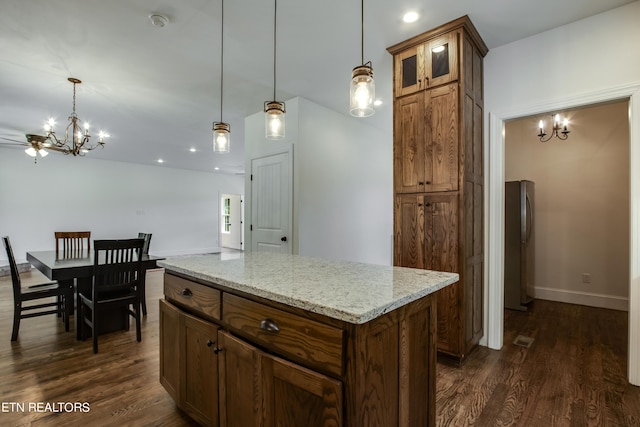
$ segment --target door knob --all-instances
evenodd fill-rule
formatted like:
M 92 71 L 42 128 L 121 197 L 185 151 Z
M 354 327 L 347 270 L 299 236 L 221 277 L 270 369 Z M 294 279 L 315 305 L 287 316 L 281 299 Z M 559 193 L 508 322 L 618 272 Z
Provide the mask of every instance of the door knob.
M 287 237 L 285 236 L 284 235 L 281 239 L 281 241 L 286 242 L 287 241 Z

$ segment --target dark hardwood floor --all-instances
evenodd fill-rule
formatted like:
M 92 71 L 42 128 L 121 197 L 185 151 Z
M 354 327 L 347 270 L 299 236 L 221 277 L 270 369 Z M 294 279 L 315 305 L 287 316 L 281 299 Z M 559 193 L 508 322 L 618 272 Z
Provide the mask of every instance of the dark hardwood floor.
M 51 315 L 21 321 L 18 342 L 10 342 L 13 311 L 12 306 L 13 299 L 10 282 L 4 276 L 0 281 L 0 403 L 0 426 L 197 426 L 190 419 L 176 408 L 175 404 L 159 383 L 159 345 L 158 300 L 162 295 L 162 286 L 147 286 L 148 315 L 142 320 L 142 342 L 137 343 L 134 325 L 128 330 L 99 336 L 99 354 L 93 355 L 91 339 L 77 342 L 74 331 L 65 332 L 63 323 Z M 88 402 L 88 412 L 55 412 L 51 410 L 40 412 L 35 409 L 29 410 L 28 404 L 70 404 Z M 25 412 L 18 410 L 14 403 L 24 404 Z
M 640 426 L 640 388 L 628 385 L 626 378 L 626 348 L 627 314 L 620 312 L 537 300 L 529 312 L 505 311 L 505 346 L 501 352 L 479 347 L 460 369 L 438 363 L 437 404 L 439 426 Z M 100 336 L 100 353 L 93 355 L 91 341 L 76 341 L 74 332 L 65 333 L 63 324 L 51 315 L 22 321 L 18 342 L 11 343 L 12 301 L 10 282 L 5 277 L 0 280 L 0 426 L 194 426 L 193 422 L 176 408 L 175 404 L 159 383 L 158 299 L 162 297 L 161 285 L 147 286 L 148 314 L 142 323 L 142 343 L 136 343 L 134 329 Z M 38 411 L 28 408 L 29 403 L 59 405 L 87 402 L 89 412 L 66 412 Z M 511 344 L 518 334 L 536 339 L 529 349 Z M 21 411 L 13 404 L 25 404 L 25 412 Z
M 536 300 L 527 312 L 505 310 L 505 333 L 503 350 L 495 351 L 480 346 L 461 369 L 439 364 L 437 378 L 437 396 L 438 426 L 522 426 L 531 427 L 570 426 L 640 426 L 640 387 L 631 386 L 627 381 L 627 313 L 618 311 Z M 529 348 L 512 344 L 519 335 L 535 339 Z

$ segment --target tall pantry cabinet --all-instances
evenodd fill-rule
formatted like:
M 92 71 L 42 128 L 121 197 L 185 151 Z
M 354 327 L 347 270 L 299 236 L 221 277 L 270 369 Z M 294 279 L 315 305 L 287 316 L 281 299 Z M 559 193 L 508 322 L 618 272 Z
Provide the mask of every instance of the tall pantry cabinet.
M 386 49 L 394 56 L 394 265 L 460 273 L 460 282 L 439 291 L 437 298 L 438 352 L 461 362 L 478 343 L 483 333 L 483 184 L 483 59 L 488 50 L 469 18 L 465 16 Z

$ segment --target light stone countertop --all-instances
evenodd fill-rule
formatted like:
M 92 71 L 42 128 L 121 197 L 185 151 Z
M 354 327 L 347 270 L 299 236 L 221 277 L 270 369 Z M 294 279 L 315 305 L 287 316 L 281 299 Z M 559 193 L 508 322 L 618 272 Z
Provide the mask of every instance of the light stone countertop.
M 408 268 L 329 260 L 295 255 L 260 253 L 246 253 L 242 258 L 223 260 L 214 255 L 172 258 L 157 262 L 169 272 L 175 272 L 267 299 L 354 324 L 362 324 L 458 281 L 458 274 Z

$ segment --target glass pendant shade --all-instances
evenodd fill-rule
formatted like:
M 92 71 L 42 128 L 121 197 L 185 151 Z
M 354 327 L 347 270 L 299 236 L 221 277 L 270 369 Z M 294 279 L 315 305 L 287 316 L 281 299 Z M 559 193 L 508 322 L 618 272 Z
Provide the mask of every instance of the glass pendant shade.
M 373 77 L 373 70 L 371 66 L 367 65 L 362 65 L 353 69 L 350 90 L 350 115 L 357 117 L 365 117 L 373 115 L 375 111 L 374 107 L 375 93 L 375 83 Z
M 230 151 L 230 125 L 226 123 L 222 122 L 213 122 L 213 152 L 226 153 Z
M 276 140 L 283 139 L 285 136 L 285 121 L 286 111 L 284 102 L 273 101 L 269 102 L 265 102 L 264 113 L 265 111 L 265 134 L 267 139 Z

